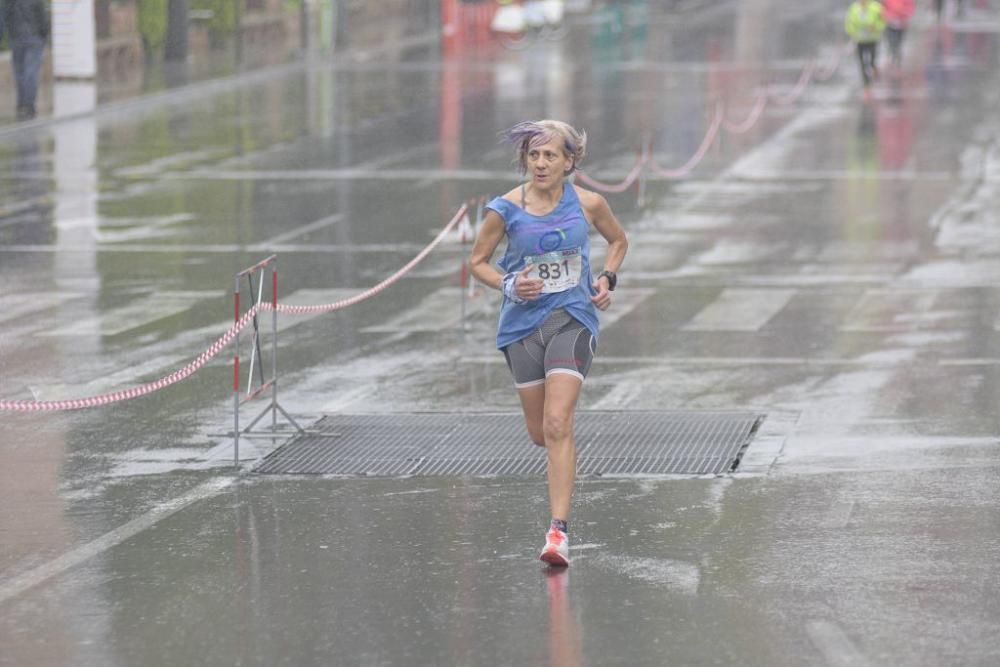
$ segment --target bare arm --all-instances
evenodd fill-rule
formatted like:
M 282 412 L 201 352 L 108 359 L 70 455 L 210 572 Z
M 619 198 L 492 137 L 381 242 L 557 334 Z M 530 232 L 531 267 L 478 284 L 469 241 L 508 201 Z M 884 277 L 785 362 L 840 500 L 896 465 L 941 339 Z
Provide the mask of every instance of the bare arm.
M 599 194 L 587 191 L 581 191 L 581 201 L 591 222 L 608 243 L 608 248 L 603 269 L 613 272 L 617 272 L 623 263 L 628 247 L 628 241 L 625 231 L 614 215 L 605 198 Z
M 488 210 L 473 247 L 469 266 L 474 277 L 484 284 L 498 290 L 502 290 L 504 277 L 490 261 L 505 233 L 504 221 L 498 213 L 492 210 Z M 529 278 L 528 275 L 533 265 L 529 264 L 520 271 L 514 283 L 514 293 L 520 299 L 533 300 L 538 298 L 543 283 L 541 279 Z
M 498 213 L 492 210 L 487 210 L 486 215 L 477 235 L 470 258 L 470 268 L 474 277 L 484 284 L 497 290 L 501 289 L 502 275 L 491 263 L 492 257 L 505 234 L 505 228 L 504 221 Z
M 628 248 L 628 240 L 624 230 L 614 215 L 605 198 L 599 194 L 580 189 L 578 193 L 585 211 L 590 221 L 608 243 L 608 248 L 603 269 L 617 274 L 623 262 Z M 599 309 L 604 310 L 610 305 L 609 281 L 607 277 L 601 276 L 593 284 L 598 293 L 591 299 Z

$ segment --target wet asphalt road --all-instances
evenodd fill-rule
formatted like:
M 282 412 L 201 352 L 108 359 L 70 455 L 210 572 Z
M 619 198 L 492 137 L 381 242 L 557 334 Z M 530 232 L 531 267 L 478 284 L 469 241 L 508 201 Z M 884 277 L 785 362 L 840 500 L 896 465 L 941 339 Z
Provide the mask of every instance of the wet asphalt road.
M 463 478 L 351 479 L 264 477 L 244 473 L 269 442 L 244 442 L 243 474 L 232 473 L 230 351 L 183 382 L 136 400 L 83 411 L 39 414 L 3 413 L 0 438 L 0 664 L 689 665 L 990 665 L 1000 663 L 1000 526 L 996 519 L 1000 313 L 999 9 L 971 3 L 969 16 L 938 26 L 923 7 L 908 38 L 902 73 L 884 72 L 872 103 L 864 106 L 853 59 L 790 104 L 769 103 L 755 127 L 740 136 L 726 131 L 687 178 L 648 178 L 643 191 L 607 195 L 633 242 L 580 407 L 599 409 L 742 409 L 769 415 L 738 473 L 719 478 L 582 479 L 571 524 L 575 563 L 567 574 L 549 574 L 534 560 L 547 519 L 544 480 Z M 609 182 L 623 179 L 645 140 L 662 167 L 680 166 L 698 149 L 721 99 L 735 123 L 747 117 L 762 86 L 787 95 L 812 57 L 831 64 L 841 44 L 841 3 L 745 2 L 675 13 L 631 2 L 629 11 L 573 18 L 570 36 L 511 51 L 492 43 L 332 62 L 320 59 L 205 88 L 0 135 L 0 399 L 58 400 L 114 391 L 158 378 L 189 363 L 229 326 L 233 273 L 277 251 L 283 302 L 327 303 L 377 283 L 423 249 L 463 200 L 507 191 L 517 179 L 495 133 L 525 118 L 560 117 L 589 131 L 588 173 Z M 281 403 L 302 422 L 335 412 L 516 409 L 503 358 L 492 348 L 496 296 L 460 286 L 465 247 L 451 239 L 384 294 L 333 314 L 281 318 Z

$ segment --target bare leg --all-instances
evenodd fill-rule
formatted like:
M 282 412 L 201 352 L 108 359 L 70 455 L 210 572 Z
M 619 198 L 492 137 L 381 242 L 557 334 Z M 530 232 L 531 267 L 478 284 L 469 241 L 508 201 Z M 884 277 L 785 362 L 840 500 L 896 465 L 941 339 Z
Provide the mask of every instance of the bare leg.
M 518 390 L 526 425 L 529 435 L 534 443 L 544 448 L 545 444 L 543 426 L 543 418 L 545 399 L 545 383 L 522 388 Z
M 576 456 L 573 424 L 576 405 L 583 382 L 576 376 L 564 373 L 552 373 L 546 378 L 543 420 L 543 433 L 548 456 L 548 480 L 551 511 L 552 517 L 569 521 L 572 495 L 575 483 L 576 465 Z

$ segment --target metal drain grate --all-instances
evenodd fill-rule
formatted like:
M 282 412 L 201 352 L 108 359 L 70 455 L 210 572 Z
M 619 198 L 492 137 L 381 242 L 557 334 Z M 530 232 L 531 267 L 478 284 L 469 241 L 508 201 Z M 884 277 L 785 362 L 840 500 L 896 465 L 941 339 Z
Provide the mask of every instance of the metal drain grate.
M 323 417 L 303 434 L 299 434 L 260 461 L 253 470 L 258 473 L 347 475 L 354 476 L 452 475 L 472 476 L 537 475 L 545 473 L 545 450 L 533 445 L 527 436 L 522 417 L 519 413 L 475 413 L 341 414 Z M 682 411 L 631 412 L 579 411 L 576 416 L 577 469 L 579 475 L 694 474 L 719 473 L 734 471 L 765 415 L 755 413 Z

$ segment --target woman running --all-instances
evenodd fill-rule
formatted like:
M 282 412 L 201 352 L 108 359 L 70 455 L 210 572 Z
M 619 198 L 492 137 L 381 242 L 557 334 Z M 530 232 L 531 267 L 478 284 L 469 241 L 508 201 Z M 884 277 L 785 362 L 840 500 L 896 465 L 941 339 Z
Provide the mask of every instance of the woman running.
M 546 448 L 551 521 L 540 558 L 552 566 L 568 566 L 568 521 L 577 468 L 573 424 L 576 403 L 596 349 L 599 330 L 597 311 L 610 307 L 618 272 L 628 248 L 626 235 L 603 196 L 578 187 L 567 180 L 585 156 L 586 135 L 563 122 L 554 120 L 519 123 L 505 132 L 505 139 L 515 147 L 517 163 L 528 181 L 486 204 L 488 209 L 471 254 L 471 271 L 479 281 L 503 292 L 496 346 L 504 353 L 521 402 L 528 433 L 535 444 Z M 589 235 L 592 226 L 609 243 L 603 268 L 595 279 L 591 272 Z M 506 250 L 495 268 L 490 259 L 506 237 Z

